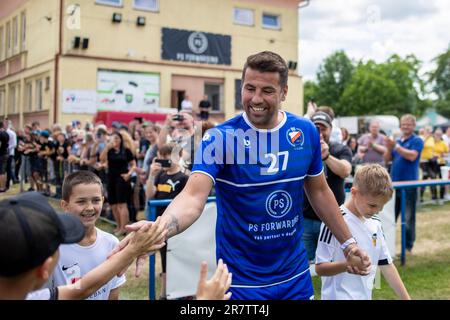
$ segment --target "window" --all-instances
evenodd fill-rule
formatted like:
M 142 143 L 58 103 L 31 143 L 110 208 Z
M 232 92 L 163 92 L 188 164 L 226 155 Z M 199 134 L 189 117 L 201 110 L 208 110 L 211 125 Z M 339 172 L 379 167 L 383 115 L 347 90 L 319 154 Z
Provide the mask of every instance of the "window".
M 32 84 L 33 83 L 29 82 L 26 84 L 26 88 L 25 93 L 26 94 L 25 98 L 25 102 L 26 110 L 28 111 L 32 111 Z
M 45 89 L 46 91 L 50 89 L 50 78 L 48 75 L 45 79 Z
M 3 116 L 5 113 L 5 90 L 0 88 L 0 116 Z
M 235 109 L 237 110 L 241 110 L 243 109 L 241 99 L 241 84 L 242 80 L 240 79 L 235 79 Z
M 99 4 L 108 5 L 112 6 L 121 7 L 122 5 L 123 0 L 96 0 L 96 3 Z
M 208 97 L 211 103 L 211 110 L 214 111 L 221 111 L 222 109 L 223 87 L 223 85 L 219 84 L 209 83 L 211 84 L 205 83 L 204 88 L 204 93 L 209 96 Z
M 13 114 L 15 113 L 17 101 L 16 100 L 16 87 L 15 85 L 11 85 L 9 91 L 9 102 L 8 115 L 9 113 Z
M 13 20 L 12 25 L 12 31 L 13 49 L 13 53 L 14 55 L 17 51 L 18 45 L 18 19 L 16 16 Z
M 4 58 L 5 49 L 4 36 L 3 32 L 4 30 L 3 26 L 0 26 L 0 60 L 1 62 Z
M 238 8 L 234 8 L 234 23 L 236 24 L 252 26 L 254 25 L 254 14 L 253 10 L 249 9 Z
M 41 79 L 36 81 L 36 92 L 35 96 L 36 100 L 36 106 L 37 110 L 42 110 L 43 104 L 43 98 L 42 85 L 42 81 Z
M 150 11 L 159 11 L 159 5 L 158 0 L 134 0 L 133 8 L 138 9 Z
M 262 24 L 264 28 L 277 29 L 281 29 L 280 17 L 277 15 L 264 13 L 262 19 Z
M 8 58 L 10 54 L 11 42 L 10 26 L 10 22 L 7 22 L 6 27 L 6 32 L 5 37 L 6 41 L 5 50 L 5 57 Z
M 25 47 L 26 41 L 26 13 L 25 11 L 21 13 L 21 51 L 25 50 L 26 46 Z

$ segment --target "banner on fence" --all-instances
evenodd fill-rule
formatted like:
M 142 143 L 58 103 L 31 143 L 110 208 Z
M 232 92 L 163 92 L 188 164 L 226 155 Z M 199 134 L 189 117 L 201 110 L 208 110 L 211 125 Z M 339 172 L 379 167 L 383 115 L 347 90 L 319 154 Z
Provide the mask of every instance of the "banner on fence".
M 216 261 L 215 230 L 217 214 L 217 209 L 215 201 L 206 204 L 203 212 L 199 219 L 190 227 L 182 233 L 169 239 L 167 246 L 167 278 L 166 283 L 167 299 L 174 299 L 195 295 L 199 278 L 201 261 L 205 260 L 208 264 L 208 279 L 212 276 L 216 268 Z

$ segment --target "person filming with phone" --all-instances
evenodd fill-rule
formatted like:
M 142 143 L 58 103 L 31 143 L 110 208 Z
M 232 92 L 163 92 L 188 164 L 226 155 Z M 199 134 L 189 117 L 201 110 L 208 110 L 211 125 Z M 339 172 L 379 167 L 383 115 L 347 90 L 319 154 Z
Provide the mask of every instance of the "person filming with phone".
M 176 114 L 168 114 L 159 134 L 157 145 L 159 150 L 164 144 L 171 143 L 175 143 L 183 149 L 180 165 L 181 170 L 187 174 L 189 174 L 192 169 L 194 156 L 194 150 L 195 142 L 194 135 L 195 131 L 194 124 L 194 120 L 191 114 L 187 112 L 180 112 Z
M 175 198 L 184 188 L 188 180 L 188 176 L 182 172 L 179 164 L 180 158 L 181 148 L 177 147 L 175 143 L 170 143 L 162 146 L 158 151 L 157 158 L 154 158 L 152 165 L 150 167 L 149 177 L 146 184 L 146 196 L 148 200 L 155 199 L 159 200 Z M 160 250 L 162 266 L 161 281 L 161 291 L 160 296 L 163 300 L 166 296 L 166 257 L 167 247 L 165 246 Z M 168 206 L 157 206 L 157 216 L 161 216 L 166 208 Z

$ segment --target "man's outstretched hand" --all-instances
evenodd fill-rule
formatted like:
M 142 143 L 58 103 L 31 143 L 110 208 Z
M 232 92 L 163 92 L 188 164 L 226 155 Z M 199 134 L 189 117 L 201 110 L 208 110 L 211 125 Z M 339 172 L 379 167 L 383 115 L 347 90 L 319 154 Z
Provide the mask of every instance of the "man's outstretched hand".
M 132 240 L 135 235 L 135 233 L 143 228 L 146 230 L 145 234 L 149 237 L 147 243 L 151 243 L 146 248 L 146 253 L 138 256 L 136 260 L 136 264 L 135 277 L 139 277 L 147 258 L 147 255 L 153 254 L 165 245 L 165 241 L 167 236 L 167 231 L 165 225 L 161 222 L 161 218 L 159 216 L 154 222 L 148 221 L 143 220 L 130 225 L 126 226 L 127 231 L 130 232 L 126 237 L 119 242 L 109 255 L 108 258 L 124 249 Z M 127 266 L 127 267 L 118 274 L 118 276 L 125 274 L 131 264 Z
M 370 258 L 366 252 L 360 248 L 355 244 L 351 244 L 345 249 L 344 254 L 348 262 L 347 272 L 354 274 L 365 275 L 369 275 L 371 268 L 371 262 Z

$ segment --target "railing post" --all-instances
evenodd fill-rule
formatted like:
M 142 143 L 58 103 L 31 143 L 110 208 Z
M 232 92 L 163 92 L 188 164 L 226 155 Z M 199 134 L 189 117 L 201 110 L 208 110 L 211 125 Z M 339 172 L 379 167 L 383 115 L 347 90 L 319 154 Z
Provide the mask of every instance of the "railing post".
M 406 188 L 402 186 L 401 191 L 401 238 L 402 236 L 401 243 L 401 265 L 404 266 L 406 261 L 406 232 L 406 216 L 405 212 L 406 204 Z
M 156 299 L 156 295 L 155 293 L 156 289 L 155 268 L 155 254 L 151 254 L 153 255 L 149 255 L 149 300 L 154 300 Z M 156 206 L 152 205 L 151 201 L 148 201 L 146 216 L 147 220 L 151 221 L 155 221 L 156 219 Z

